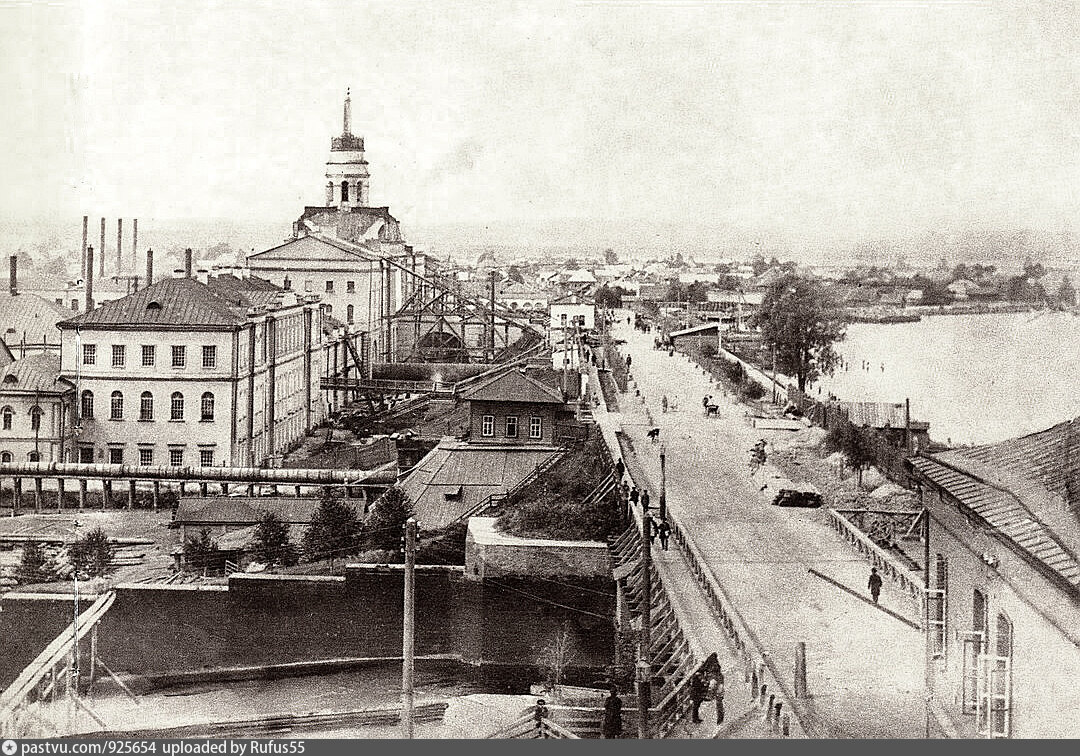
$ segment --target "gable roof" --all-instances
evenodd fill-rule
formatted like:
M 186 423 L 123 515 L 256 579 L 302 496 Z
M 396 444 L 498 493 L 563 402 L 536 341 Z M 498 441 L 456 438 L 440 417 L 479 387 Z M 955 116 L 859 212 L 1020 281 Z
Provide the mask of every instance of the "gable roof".
M 174 519 L 178 524 L 193 525 L 248 525 L 258 523 L 266 512 L 270 512 L 283 522 L 289 524 L 307 524 L 311 522 L 321 500 L 315 497 L 223 497 L 185 497 L 180 499 Z M 352 501 L 345 501 L 348 505 L 359 511 L 358 505 Z
M 57 324 L 62 328 L 93 326 L 151 326 L 161 328 L 225 328 L 246 324 L 248 308 L 269 304 L 285 291 L 258 278 L 239 279 L 229 276 L 210 278 L 206 285 L 193 278 L 167 278 L 127 296 L 105 303 L 94 309 Z
M 14 296 L 9 293 L 0 293 L 0 337 L 4 338 L 10 345 L 17 345 L 25 333 L 27 343 L 42 343 L 46 341 L 58 343 L 59 335 L 56 330 L 57 323 L 71 316 L 72 312 L 40 296 L 25 291 Z
M 377 255 L 361 245 L 332 239 L 320 234 L 311 234 L 294 239 L 289 240 L 284 243 L 248 256 L 248 261 L 256 262 L 256 266 L 276 260 L 310 259 L 312 261 L 337 261 L 352 262 L 376 259 Z
M 564 404 L 561 394 L 553 389 L 528 376 L 520 370 L 511 370 L 491 378 L 461 395 L 463 399 L 471 401 L 491 401 L 548 404 Z

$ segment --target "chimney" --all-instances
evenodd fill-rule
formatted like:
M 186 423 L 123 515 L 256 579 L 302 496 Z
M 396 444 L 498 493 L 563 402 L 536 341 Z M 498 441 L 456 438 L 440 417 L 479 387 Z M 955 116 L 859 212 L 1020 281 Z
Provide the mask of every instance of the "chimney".
M 98 252 L 100 257 L 100 262 L 99 277 L 104 279 L 105 271 L 104 265 L 106 248 L 106 220 L 103 216 L 100 220 L 100 244 Z M 89 280 L 89 275 L 87 277 Z
M 137 264 L 137 246 L 138 224 L 138 218 L 133 219 L 133 239 L 132 243 L 133 261 L 133 269 Z
M 207 269 L 201 268 L 196 271 L 196 279 L 201 283 L 205 285 L 208 284 L 210 273 Z
M 116 265 L 116 275 L 119 276 L 122 271 L 122 225 L 123 223 L 122 218 L 118 218 L 117 223 L 117 236 Z
M 94 251 L 92 246 L 88 246 L 86 260 L 85 295 L 85 311 L 88 312 L 92 310 L 94 305 L 93 296 L 94 258 Z
M 192 278 L 193 258 L 193 253 L 191 248 L 187 248 L 185 251 L 185 256 L 184 269 L 185 277 Z
M 17 262 L 18 258 L 16 254 L 10 257 L 10 292 L 11 296 L 16 296 L 18 293 L 17 276 Z
M 152 249 L 148 249 L 146 255 L 146 287 L 150 286 L 153 282 L 153 272 L 154 254 Z
M 83 216 L 82 231 L 82 244 L 80 250 L 80 259 L 82 267 L 80 277 L 85 279 L 85 259 L 88 237 L 88 216 Z

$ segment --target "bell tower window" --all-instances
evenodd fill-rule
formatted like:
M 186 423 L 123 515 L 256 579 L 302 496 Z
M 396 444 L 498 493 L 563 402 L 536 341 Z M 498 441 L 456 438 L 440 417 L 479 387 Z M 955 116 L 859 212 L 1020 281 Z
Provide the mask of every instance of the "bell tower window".
M 340 186 L 341 196 L 341 202 L 349 202 L 349 185 L 347 181 L 342 181 Z

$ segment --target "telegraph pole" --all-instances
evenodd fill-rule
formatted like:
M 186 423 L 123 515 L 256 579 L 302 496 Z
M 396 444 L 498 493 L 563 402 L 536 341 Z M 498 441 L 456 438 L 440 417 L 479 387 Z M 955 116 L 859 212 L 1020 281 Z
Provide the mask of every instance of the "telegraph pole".
M 666 497 L 666 445 L 662 443 L 660 447 L 660 482 L 659 509 L 659 513 L 661 521 L 666 521 L 667 514 Z
M 930 526 L 930 517 L 928 508 L 924 506 L 922 511 L 924 548 L 923 552 L 924 562 L 924 604 L 923 619 L 925 647 L 924 654 L 925 739 L 930 739 L 931 700 L 933 693 L 932 666 L 933 651 L 930 621 Z
M 403 735 L 404 739 L 412 739 L 414 734 L 414 634 L 415 598 L 415 565 L 417 545 L 417 524 L 415 518 L 411 517 L 405 523 L 404 613 L 403 630 L 403 658 L 402 677 L 403 709 L 402 713 Z
M 652 599 L 651 578 L 651 537 L 650 530 L 651 518 L 643 512 L 642 523 L 642 549 L 641 556 L 643 580 L 641 627 L 639 642 L 637 669 L 638 727 L 638 739 L 647 739 L 651 737 L 650 731 L 649 712 L 651 704 L 651 603 Z

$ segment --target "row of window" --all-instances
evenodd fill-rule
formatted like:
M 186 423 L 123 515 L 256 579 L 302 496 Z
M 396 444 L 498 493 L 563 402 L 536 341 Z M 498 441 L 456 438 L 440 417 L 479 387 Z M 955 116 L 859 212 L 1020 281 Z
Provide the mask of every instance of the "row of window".
M 140 396 L 138 421 L 154 421 L 154 397 L 150 391 L 143 391 Z M 200 401 L 200 422 L 213 422 L 215 415 L 215 398 L 212 392 L 203 392 Z M 170 397 L 170 420 L 182 422 L 185 418 L 185 398 L 182 392 L 173 392 Z M 123 420 L 125 409 L 124 394 L 120 391 L 113 391 L 110 396 L 109 420 Z M 80 412 L 83 419 L 92 419 L 95 415 L 95 399 L 92 391 L 84 390 L 80 397 Z
M 9 464 L 13 462 L 13 454 L 7 451 L 0 452 L 0 463 L 5 464 Z M 28 462 L 37 462 L 41 461 L 41 454 L 37 451 L 30 451 L 27 455 Z
M 335 293 L 334 280 L 326 280 L 325 285 L 325 292 L 329 294 Z M 311 278 L 304 281 L 304 292 L 314 292 L 314 282 Z M 346 293 L 356 293 L 355 281 L 346 281 Z M 286 277 L 283 283 L 283 288 L 290 291 L 292 287 L 292 282 L 290 278 Z
M 543 439 L 543 417 L 533 416 L 529 418 L 529 439 Z M 517 438 L 519 434 L 519 418 L 515 416 L 505 416 L 504 435 L 508 438 Z M 482 415 L 481 433 L 482 437 L 495 437 L 495 415 Z
M 171 366 L 175 368 L 184 368 L 187 364 L 187 348 L 183 345 L 171 345 Z M 217 345 L 202 345 L 202 368 L 212 369 L 217 367 Z M 126 345 L 111 345 L 111 367 L 121 368 L 126 366 Z M 156 366 L 156 345 L 141 345 L 141 366 L 146 367 Z M 82 365 L 97 365 L 97 345 L 92 343 L 82 344 Z
M 168 448 L 168 465 L 177 467 L 186 465 L 184 454 L 185 450 L 183 448 Z M 138 450 L 138 465 L 151 465 L 155 464 L 154 448 L 141 446 Z M 112 446 L 108 450 L 108 460 L 110 464 L 121 464 L 125 463 L 124 454 L 124 447 Z M 209 467 L 214 465 L 214 449 L 199 449 L 199 467 Z M 83 461 L 93 462 L 93 447 L 81 447 L 80 453 L 82 457 L 89 457 Z
M 4 431 L 13 429 L 14 409 L 10 406 L 5 406 L 0 412 L 0 416 L 2 416 L 2 425 Z M 31 420 L 31 430 L 36 431 L 40 430 L 41 418 L 44 412 L 38 405 L 33 405 L 29 412 Z

